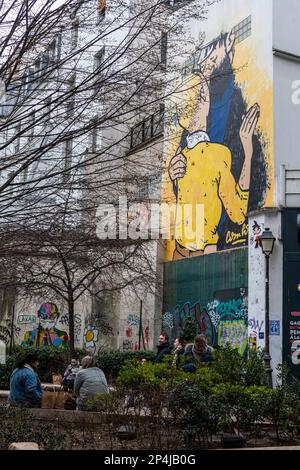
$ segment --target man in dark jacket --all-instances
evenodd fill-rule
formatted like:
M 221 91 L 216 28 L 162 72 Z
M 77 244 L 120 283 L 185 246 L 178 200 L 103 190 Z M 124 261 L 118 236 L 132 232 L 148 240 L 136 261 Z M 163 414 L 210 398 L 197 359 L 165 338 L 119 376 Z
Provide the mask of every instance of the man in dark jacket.
M 189 372 L 196 372 L 197 368 L 205 366 L 209 366 L 212 360 L 213 348 L 207 344 L 207 340 L 204 334 L 199 334 L 194 339 L 194 343 L 186 346 L 185 351 L 183 355 L 183 364 L 181 367 L 184 371 Z
M 168 355 L 172 353 L 171 348 L 169 342 L 169 337 L 166 333 L 162 333 L 159 337 L 159 343 L 157 347 L 157 352 L 154 363 L 159 363 L 163 362 L 163 356 Z

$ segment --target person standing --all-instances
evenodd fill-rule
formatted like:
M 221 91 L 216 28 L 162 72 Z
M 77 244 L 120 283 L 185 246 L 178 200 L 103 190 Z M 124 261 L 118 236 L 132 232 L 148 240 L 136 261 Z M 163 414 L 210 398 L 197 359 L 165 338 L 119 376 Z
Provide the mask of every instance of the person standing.
M 165 355 L 169 355 L 172 353 L 171 348 L 169 342 L 169 336 L 165 333 L 161 333 L 159 337 L 159 343 L 157 347 L 157 353 L 154 361 L 155 363 L 159 363 L 163 362 L 163 359 Z
M 37 354 L 35 353 L 28 353 L 23 360 L 18 363 L 16 368 L 11 375 L 10 380 L 10 391 L 8 399 L 9 404 L 13 406 L 18 406 L 34 408 L 41 408 L 43 393 L 40 380 L 36 371 L 39 364 Z

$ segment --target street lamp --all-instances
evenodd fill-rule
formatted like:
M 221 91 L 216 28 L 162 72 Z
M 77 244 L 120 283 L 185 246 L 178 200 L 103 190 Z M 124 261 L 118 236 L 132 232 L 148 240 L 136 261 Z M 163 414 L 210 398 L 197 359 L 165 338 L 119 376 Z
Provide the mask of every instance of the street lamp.
M 268 386 L 272 389 L 272 375 L 271 360 L 269 342 L 269 285 L 269 258 L 273 251 L 275 240 L 276 240 L 272 232 L 269 228 L 266 228 L 260 237 L 262 251 L 265 256 L 266 261 L 265 266 L 265 348 L 264 355 L 265 369 L 267 374 Z

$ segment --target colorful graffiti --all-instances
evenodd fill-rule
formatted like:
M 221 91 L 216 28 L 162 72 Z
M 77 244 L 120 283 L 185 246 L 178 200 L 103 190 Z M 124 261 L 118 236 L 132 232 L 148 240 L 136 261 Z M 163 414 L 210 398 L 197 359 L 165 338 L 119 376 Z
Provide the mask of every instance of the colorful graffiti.
M 194 65 L 193 69 L 178 86 L 178 97 L 173 99 L 173 117 L 170 121 L 168 132 L 172 135 L 167 151 L 166 159 L 168 174 L 163 192 L 163 198 L 167 201 L 175 201 L 177 207 L 174 223 L 174 240 L 166 243 L 166 259 L 181 259 L 192 256 L 196 256 L 247 244 L 248 227 L 247 212 L 264 206 L 272 197 L 270 190 L 273 167 L 271 160 L 272 131 L 267 114 L 269 105 L 265 98 L 272 93 L 271 78 L 265 73 L 264 79 L 257 83 L 257 73 L 258 65 L 252 57 L 253 51 L 244 44 L 245 40 L 256 41 L 251 35 L 251 15 L 246 18 L 250 34 L 240 38 L 238 25 L 231 30 L 217 35 L 196 53 L 192 53 Z M 199 206 L 204 209 L 204 215 L 197 212 Z
M 63 349 L 67 347 L 69 343 L 68 335 L 65 331 L 59 330 L 56 326 L 60 316 L 60 313 L 56 304 L 52 303 L 43 303 L 40 307 L 37 313 L 38 323 L 37 328 L 30 330 L 26 332 L 23 340 L 22 345 L 27 345 L 36 347 L 41 345 L 48 346 L 52 346 Z
M 81 343 L 82 326 L 82 322 L 80 314 L 75 314 L 74 317 L 74 334 L 75 342 L 80 343 Z M 69 313 L 65 313 L 60 316 L 60 317 L 58 321 L 59 324 L 65 327 L 69 327 Z
M 38 318 L 34 315 L 29 315 L 21 314 L 17 316 L 17 323 L 20 324 L 31 324 L 38 323 Z
M 200 302 L 193 303 L 187 302 L 182 305 L 176 305 L 171 312 L 166 312 L 163 316 L 163 330 L 167 332 L 172 339 L 183 334 L 184 320 L 188 317 L 192 318 L 196 324 L 195 334 L 205 334 L 210 345 L 221 345 L 230 344 L 244 354 L 247 348 L 248 336 L 248 300 L 246 288 L 240 289 L 233 289 L 215 292 L 215 299 L 208 303 L 201 310 Z
M 92 350 L 94 353 L 96 350 L 97 343 L 98 339 L 99 330 L 93 326 L 89 324 L 85 327 L 84 334 L 84 347 L 88 350 Z
M 140 348 L 145 350 L 149 349 L 149 335 L 150 331 L 149 320 L 147 320 L 146 326 L 140 323 L 140 319 L 139 315 L 129 314 L 127 318 L 127 323 L 125 329 L 125 333 L 126 339 L 123 340 L 123 344 L 122 348 L 124 351 L 127 350 L 138 351 Z
M 263 225 L 260 225 L 256 222 L 258 221 L 254 221 L 252 228 L 252 233 L 250 236 L 250 245 L 254 245 L 254 248 L 258 248 L 261 247 L 261 241 L 260 237 L 262 233 L 263 229 Z
M 254 316 L 253 318 L 249 319 L 248 322 L 249 329 L 253 330 L 252 331 L 257 333 L 257 334 L 263 331 L 264 331 L 264 322 L 262 319 L 261 321 L 256 319 Z
M 248 341 L 248 330 L 247 325 L 244 321 L 240 321 L 220 321 L 218 329 L 218 345 L 221 346 L 231 345 L 233 348 L 239 350 L 240 354 L 244 354 L 246 350 Z

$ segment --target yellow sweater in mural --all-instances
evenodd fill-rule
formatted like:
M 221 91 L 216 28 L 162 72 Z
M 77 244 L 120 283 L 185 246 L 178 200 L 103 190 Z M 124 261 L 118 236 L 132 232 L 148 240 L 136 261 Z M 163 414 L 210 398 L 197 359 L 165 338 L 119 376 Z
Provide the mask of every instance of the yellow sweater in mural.
M 222 213 L 222 203 L 228 215 L 233 222 L 240 225 L 244 223 L 248 205 L 249 190 L 242 190 L 235 180 L 231 172 L 232 155 L 229 149 L 224 145 L 208 142 L 201 142 L 191 149 L 186 148 L 180 152 L 187 158 L 186 175 L 178 180 L 178 194 L 175 233 L 175 238 L 181 246 L 191 251 L 202 250 L 209 245 L 216 245 L 218 241 L 217 229 Z M 204 210 L 201 214 L 201 204 Z M 199 205 L 197 214 L 197 205 Z M 198 220 L 195 219 L 198 214 Z

